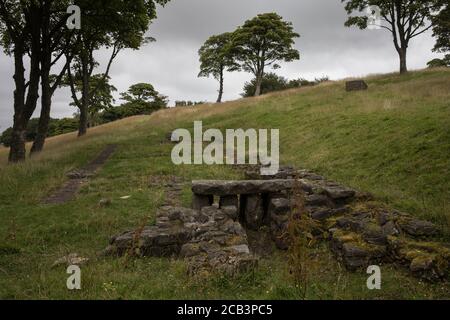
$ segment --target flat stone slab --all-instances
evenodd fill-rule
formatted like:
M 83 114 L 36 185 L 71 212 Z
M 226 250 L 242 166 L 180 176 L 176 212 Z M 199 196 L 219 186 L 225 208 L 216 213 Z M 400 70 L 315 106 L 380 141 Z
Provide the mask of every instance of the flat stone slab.
M 192 190 L 194 194 L 203 195 L 213 195 L 220 196 L 239 195 L 268 193 L 275 193 L 292 189 L 294 185 L 295 180 L 289 179 L 291 180 L 278 179 L 280 180 L 253 180 L 231 181 L 208 180 L 196 181 L 192 181 Z

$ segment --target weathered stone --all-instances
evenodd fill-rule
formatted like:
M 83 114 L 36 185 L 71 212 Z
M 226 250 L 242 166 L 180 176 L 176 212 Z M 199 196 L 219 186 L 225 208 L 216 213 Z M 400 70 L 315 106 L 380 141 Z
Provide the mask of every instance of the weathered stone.
M 214 197 L 211 195 L 202 195 L 196 194 L 194 193 L 192 202 L 192 206 L 194 210 L 200 210 L 205 207 L 208 207 L 212 205 L 214 201 Z
M 430 281 L 437 281 L 448 277 L 450 270 L 450 248 L 442 244 L 434 242 L 419 242 L 391 237 L 389 239 L 389 248 L 391 256 L 401 263 L 407 265 L 414 276 Z
M 352 81 L 347 81 L 346 84 L 346 90 L 347 92 L 354 91 L 367 90 L 368 88 L 368 86 L 365 81 L 361 80 L 354 80 Z
M 199 244 L 197 243 L 188 243 L 183 245 L 180 251 L 180 257 L 185 258 L 193 257 L 194 256 L 199 255 L 202 251 Z
M 365 241 L 371 244 L 382 245 L 386 245 L 387 243 L 387 236 L 379 225 L 374 223 L 372 223 L 364 226 L 363 232 L 362 236 Z
M 382 211 L 384 212 L 379 212 L 377 215 L 377 220 L 379 224 L 379 225 L 383 226 L 384 225 L 390 221 L 394 221 L 394 215 L 390 212 Z
M 255 257 L 246 253 L 237 251 L 236 249 L 230 248 L 226 251 L 219 251 L 205 255 L 200 255 L 194 256 L 188 260 L 188 274 L 192 276 L 196 276 L 204 274 L 208 274 L 212 271 L 230 276 L 234 276 L 241 273 L 253 271 L 257 267 L 258 261 Z
M 291 190 L 294 184 L 294 180 L 244 180 L 240 181 L 192 181 L 192 192 L 198 195 L 215 195 L 219 196 L 234 195 L 246 195 L 266 193 L 274 193 L 286 190 Z
M 336 185 L 332 185 L 334 186 L 324 186 L 322 187 L 327 195 L 332 199 L 334 200 L 338 200 L 343 201 L 348 200 L 346 201 L 353 199 L 356 193 L 356 191 L 355 190 L 340 186 Z
M 246 254 L 250 254 L 250 250 L 248 246 L 248 245 L 243 244 L 245 245 L 238 245 L 230 247 L 230 249 L 240 254 L 242 253 Z
M 382 246 L 365 243 L 361 237 L 357 234 L 352 232 L 346 232 L 338 229 L 332 231 L 331 244 L 331 249 L 349 270 L 355 270 L 362 267 L 366 267 L 371 264 L 378 263 L 383 260 L 387 253 L 386 247 Z
M 312 219 L 319 221 L 323 221 L 334 216 L 335 216 L 349 212 L 347 207 L 338 208 L 334 209 L 335 208 L 317 207 L 309 207 L 307 208 L 310 213 Z
M 397 224 L 402 231 L 412 236 L 423 237 L 427 237 L 434 236 L 439 234 L 439 229 L 432 223 L 425 221 L 419 220 L 412 218 L 407 218 L 401 217 L 403 218 L 398 219 Z
M 386 256 L 386 252 L 384 247 L 368 247 L 368 246 L 355 243 L 345 243 L 343 246 L 342 256 L 345 266 L 350 270 L 354 270 L 362 267 L 364 268 L 372 264 L 377 263 L 382 260 Z
M 291 213 L 291 203 L 289 199 L 283 198 L 274 198 L 270 200 L 268 211 L 269 216 L 288 215 Z
M 313 207 L 315 208 L 310 208 L 309 210 L 311 213 L 311 218 L 315 220 L 321 221 L 325 220 L 329 218 L 333 215 L 333 213 L 332 209 L 328 208 L 321 208 Z
M 221 210 L 233 221 L 238 219 L 238 213 L 239 215 L 238 208 L 239 207 L 231 206 L 225 206 L 227 207 L 222 207 Z
M 258 230 L 262 226 L 264 217 L 264 211 L 263 200 L 261 195 L 247 195 L 243 197 L 243 209 L 246 226 L 250 229 L 254 230 Z
M 381 227 L 383 232 L 386 236 L 395 236 L 399 234 L 399 232 L 397 228 L 396 227 L 395 223 L 393 221 L 389 221 L 386 223 Z
M 328 206 L 328 207 L 332 206 L 332 204 L 327 196 L 323 195 L 313 194 L 311 195 L 307 195 L 305 198 L 305 205 L 310 206 L 317 207 L 324 206 Z
M 237 218 L 237 207 L 226 207 L 219 209 L 211 206 L 202 208 L 201 211 L 184 208 L 172 207 L 163 207 L 158 211 L 156 225 L 139 230 L 123 233 L 111 239 L 111 245 L 105 250 L 104 254 L 117 255 L 133 254 L 139 256 L 154 256 L 159 257 L 178 256 L 187 259 L 188 269 L 193 271 L 201 267 L 197 264 L 200 260 L 202 268 L 208 268 L 212 272 L 225 272 L 230 275 L 244 270 L 247 265 L 255 265 L 256 259 L 250 254 L 246 233 L 241 224 L 231 218 Z
M 357 232 L 363 230 L 365 225 L 371 222 L 371 215 L 368 213 L 357 213 L 348 216 L 344 216 L 337 219 L 336 223 L 337 227 Z
M 230 196 L 222 196 L 220 199 L 219 206 L 220 208 L 227 207 L 234 207 L 238 208 L 239 206 L 239 199 L 237 195 L 232 195 Z

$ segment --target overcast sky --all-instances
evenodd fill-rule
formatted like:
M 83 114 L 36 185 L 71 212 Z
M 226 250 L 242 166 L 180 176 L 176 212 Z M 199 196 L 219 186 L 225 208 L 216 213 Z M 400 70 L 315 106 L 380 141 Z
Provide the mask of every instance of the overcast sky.
M 158 19 L 150 26 L 149 34 L 158 40 L 137 51 L 123 51 L 114 63 L 111 73 L 112 83 L 121 92 L 126 91 L 130 85 L 140 82 L 152 83 L 158 91 L 170 97 L 172 105 L 175 100 L 216 101 L 218 85 L 214 79 L 198 78 L 199 66 L 197 51 L 209 36 L 233 30 L 245 21 L 260 13 L 277 12 L 285 19 L 292 22 L 296 31 L 302 36 L 295 43 L 301 54 L 301 60 L 283 65 L 277 73 L 291 79 L 302 77 L 309 79 L 326 75 L 334 80 L 354 76 L 397 71 L 399 63 L 390 34 L 384 30 L 362 30 L 344 27 L 346 13 L 340 0 L 172 0 L 165 8 L 158 9 Z M 0 52 L 0 132 L 12 125 L 13 103 L 13 64 L 11 59 Z M 420 69 L 426 67 L 426 62 L 437 56 L 430 51 L 434 44 L 431 34 L 427 33 L 414 39 L 410 47 L 408 58 L 409 69 Z M 224 100 L 232 100 L 240 97 L 244 83 L 251 79 L 251 75 L 243 73 L 226 74 Z M 51 117 L 58 118 L 71 116 L 76 110 L 68 105 L 70 101 L 69 91 L 59 89 L 54 98 Z M 99 72 L 103 72 L 108 55 L 107 50 L 97 54 L 101 65 Z M 35 116 L 40 115 L 37 109 Z

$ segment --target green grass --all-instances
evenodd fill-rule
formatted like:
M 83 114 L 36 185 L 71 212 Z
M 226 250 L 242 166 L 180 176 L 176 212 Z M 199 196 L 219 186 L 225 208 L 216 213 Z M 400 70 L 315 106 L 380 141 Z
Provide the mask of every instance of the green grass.
M 163 188 L 149 187 L 150 175 L 177 175 L 188 181 L 195 179 L 226 179 L 239 178 L 238 173 L 226 167 L 188 166 L 176 167 L 170 161 L 171 144 L 163 142 L 167 133 L 176 128 L 192 128 L 194 120 L 203 120 L 205 127 L 224 128 L 279 128 L 281 136 L 281 157 L 283 163 L 310 169 L 342 183 L 374 194 L 379 200 L 393 207 L 437 223 L 443 230 L 448 241 L 450 231 L 450 71 L 443 69 L 410 73 L 406 76 L 387 75 L 368 78 L 368 92 L 345 93 L 343 82 L 328 83 L 315 87 L 277 93 L 254 99 L 245 99 L 220 105 L 208 105 L 192 109 L 178 109 L 161 112 L 149 117 L 137 117 L 93 129 L 87 137 L 77 140 L 73 134 L 50 139 L 45 153 L 23 164 L 12 166 L 5 166 L 6 150 L 0 150 L 0 199 L 0 299 L 7 299 L 190 299 L 194 298 L 227 299 L 299 299 L 303 295 L 290 276 L 285 254 L 279 251 L 270 259 L 262 260 L 258 270 L 235 279 L 214 275 L 203 279 L 187 278 L 183 261 L 147 258 L 134 260 L 95 258 L 97 253 L 106 247 L 110 236 L 138 226 L 147 218 L 151 223 L 164 196 Z M 316 266 L 311 270 L 306 299 L 450 299 L 450 286 L 446 284 L 427 284 L 410 277 L 405 269 L 383 265 L 383 286 L 381 291 L 369 291 L 366 287 L 367 275 L 363 272 L 347 273 L 333 258 L 323 243 L 311 253 L 311 261 Z M 75 200 L 60 206 L 41 205 L 41 200 L 65 181 L 65 172 L 88 163 L 107 143 L 118 143 L 119 149 L 94 179 L 84 186 Z M 69 292 L 65 285 L 67 277 L 64 268 L 50 268 L 56 259 L 73 252 L 92 259 L 82 270 L 82 291 Z M 99 199 L 112 198 L 111 207 L 98 207 Z M 183 203 L 188 207 L 190 192 L 187 187 L 183 194 Z M 130 195 L 128 201 L 119 198 Z

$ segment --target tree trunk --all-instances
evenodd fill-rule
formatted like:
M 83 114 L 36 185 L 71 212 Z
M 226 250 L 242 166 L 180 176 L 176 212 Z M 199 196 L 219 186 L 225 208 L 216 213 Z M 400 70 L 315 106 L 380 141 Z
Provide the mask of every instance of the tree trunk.
M 52 99 L 52 94 L 50 76 L 52 59 L 52 55 L 49 41 L 50 41 L 48 33 L 49 29 L 48 21 L 44 21 L 42 29 L 43 33 L 41 73 L 41 89 L 42 93 L 41 102 L 41 111 L 36 136 L 30 152 L 30 157 L 34 154 L 42 151 L 44 146 L 46 137 L 47 138 L 50 119 L 50 115 Z
M 40 61 L 40 28 L 41 18 L 38 10 L 31 10 L 30 27 L 31 31 L 30 66 L 30 72 L 28 86 L 25 85 L 25 71 L 23 59 L 25 52 L 23 39 L 15 43 L 14 53 L 15 65 L 15 71 L 14 78 L 16 87 L 14 93 L 14 107 L 15 111 L 12 137 L 9 158 L 9 162 L 15 163 L 26 160 L 26 150 L 25 146 L 26 140 L 26 131 L 28 123 L 36 108 L 37 101 L 39 97 Z M 26 87 L 28 87 L 28 91 L 25 98 Z
M 219 95 L 217 101 L 217 103 L 221 103 L 222 101 L 224 86 L 224 73 L 222 68 L 220 75 L 219 83 L 220 81 Z
M 42 74 L 42 81 L 41 88 L 42 92 L 41 105 L 41 111 L 36 136 L 30 152 L 30 155 L 41 152 L 43 149 L 48 132 L 49 124 L 50 120 L 51 104 L 52 97 L 51 92 L 49 76 L 49 73 L 45 72 L 45 74 Z
M 255 97 L 258 96 L 260 96 L 262 91 L 261 90 L 262 82 L 263 78 L 263 74 L 261 72 L 261 74 L 257 76 L 256 80 L 256 84 Z
M 88 120 L 89 96 L 90 93 L 89 86 L 88 58 L 85 54 L 82 58 L 82 95 L 80 109 L 79 131 L 78 134 L 79 137 L 86 135 L 87 131 L 88 124 Z
M 16 42 L 14 50 L 15 71 L 14 78 L 15 85 L 14 98 L 14 121 L 9 156 L 9 162 L 17 162 L 25 160 L 25 137 L 26 127 L 23 122 L 22 117 L 23 110 L 25 106 L 25 75 L 24 77 L 25 70 L 23 61 L 24 51 L 22 44 Z
M 400 66 L 400 74 L 405 74 L 408 72 L 407 63 L 407 49 L 408 48 L 404 47 L 399 50 Z
M 24 161 L 26 157 L 26 126 L 23 121 L 14 121 L 13 129 L 12 134 L 10 146 L 9 159 L 9 163 L 16 163 Z

